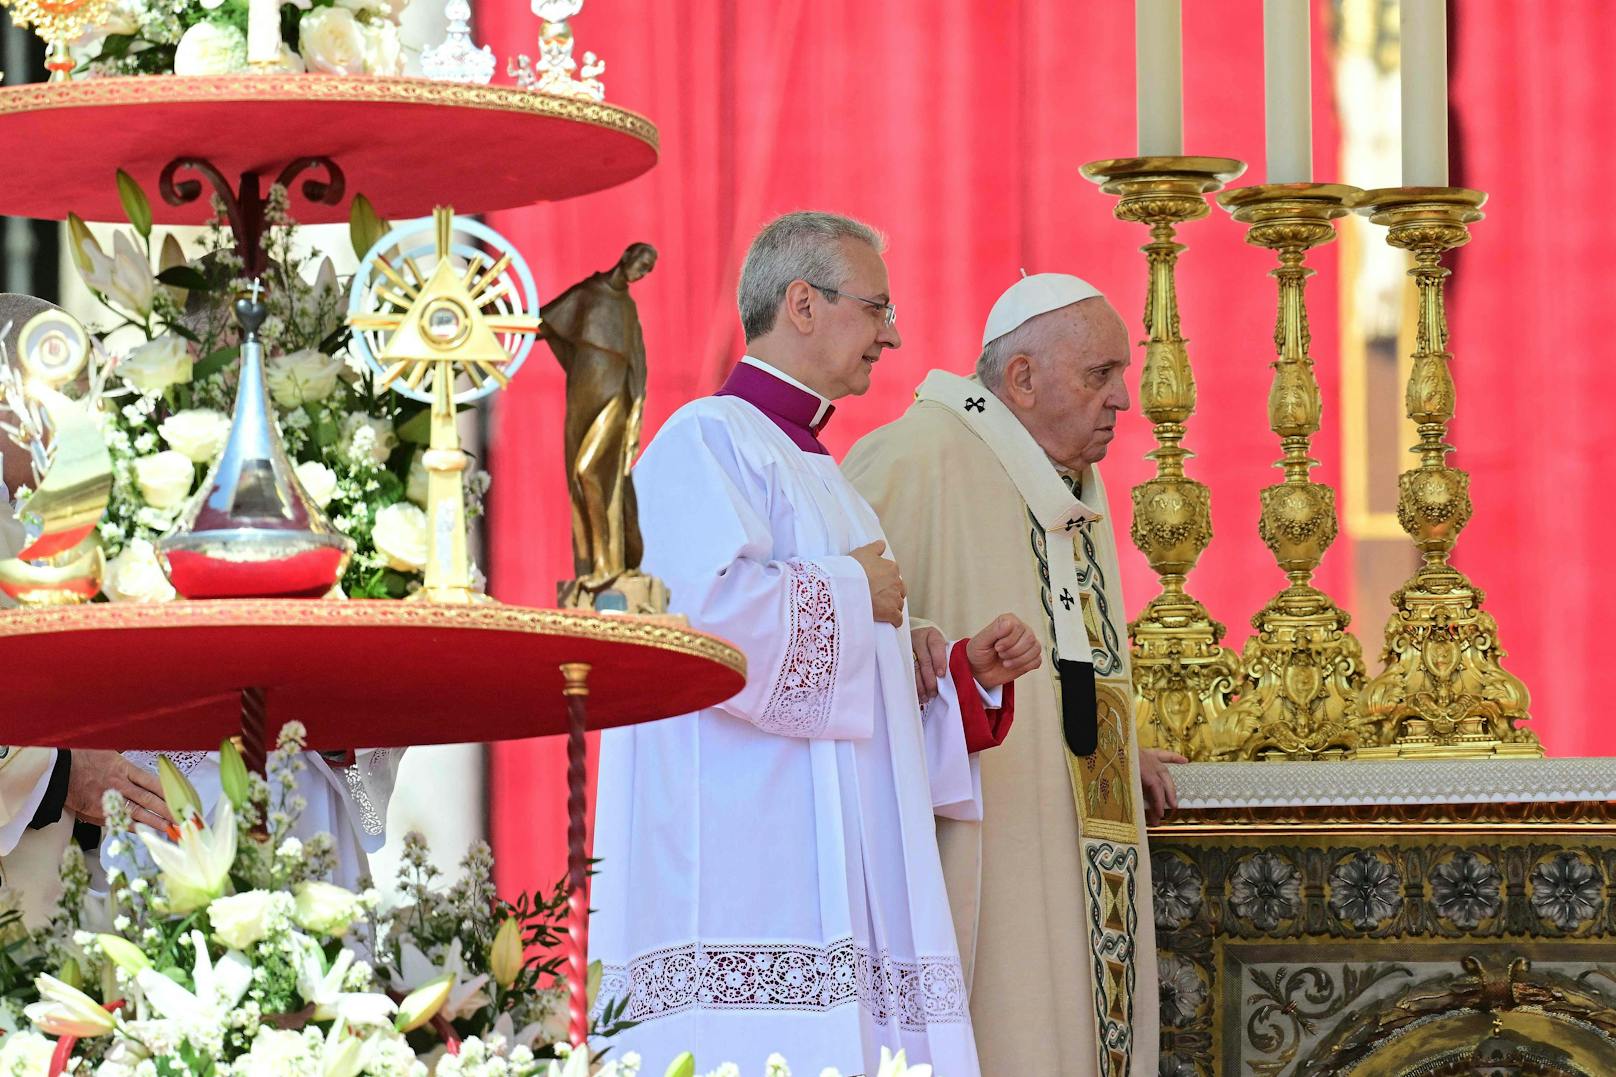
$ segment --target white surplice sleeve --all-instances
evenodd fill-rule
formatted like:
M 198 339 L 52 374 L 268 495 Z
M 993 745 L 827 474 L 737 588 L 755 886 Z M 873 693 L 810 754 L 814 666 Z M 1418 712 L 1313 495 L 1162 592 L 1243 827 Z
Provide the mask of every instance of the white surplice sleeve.
M 57 752 L 53 749 L 0 746 L 0 856 L 10 854 L 38 812 L 48 790 L 57 759 Z
M 732 432 L 717 412 L 690 406 L 664 426 L 633 472 L 645 549 L 644 567 L 669 585 L 672 610 L 687 615 L 693 628 L 723 637 L 740 647 L 748 659 L 748 676 L 744 689 L 717 709 L 773 734 L 805 738 L 862 739 L 872 735 L 874 718 L 870 701 L 877 697 L 873 615 L 866 575 L 857 561 L 846 554 L 778 558 L 768 509 L 781 494 L 769 469 L 758 466 L 734 443 Z

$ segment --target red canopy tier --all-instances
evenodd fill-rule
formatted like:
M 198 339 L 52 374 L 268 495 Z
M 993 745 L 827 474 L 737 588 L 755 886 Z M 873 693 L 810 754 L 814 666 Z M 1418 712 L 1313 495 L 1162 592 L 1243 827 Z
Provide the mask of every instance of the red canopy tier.
M 306 724 L 310 749 L 322 750 L 501 740 L 563 733 L 569 729 L 562 664 L 589 664 L 589 728 L 608 728 L 696 711 L 727 699 L 745 683 L 745 659 L 737 649 L 716 638 L 658 619 L 497 605 L 451 606 L 399 601 L 216 600 L 149 605 L 108 603 L 0 612 L 0 668 L 7 670 L 0 743 L 61 747 L 208 751 L 242 730 L 244 690 L 261 690 L 267 705 L 270 741 L 282 721 L 296 718 Z
M 657 162 L 657 129 L 641 115 L 603 103 L 555 96 L 508 86 L 479 86 L 416 78 L 283 75 L 109 77 L 0 88 L 0 213 L 60 220 L 70 211 L 90 220 L 123 220 L 114 177 L 121 167 L 149 192 L 158 224 L 200 224 L 209 217 L 208 197 L 173 206 L 157 196 L 163 171 L 173 160 L 205 159 L 233 183 L 244 175 L 257 175 L 266 189 L 289 163 L 305 158 L 327 158 L 341 170 L 348 193 L 364 193 L 384 218 L 424 217 L 441 203 L 470 214 L 574 197 L 618 185 L 647 171 Z M 292 217 L 307 224 L 348 220 L 345 202 L 310 201 L 297 182 L 291 192 Z

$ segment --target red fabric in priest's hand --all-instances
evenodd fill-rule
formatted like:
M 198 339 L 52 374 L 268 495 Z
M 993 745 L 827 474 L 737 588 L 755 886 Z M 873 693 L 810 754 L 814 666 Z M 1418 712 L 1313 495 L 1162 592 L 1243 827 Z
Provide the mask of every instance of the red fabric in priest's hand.
M 744 685 L 744 661 L 737 651 L 713 637 L 636 618 L 499 606 L 445 606 L 414 602 L 244 600 L 143 605 L 105 604 L 0 613 L 0 665 L 8 671 L 2 742 L 21 745 L 166 750 L 212 749 L 241 729 L 241 689 L 265 689 L 272 737 L 280 722 L 296 719 L 307 725 L 309 749 L 326 750 L 527 738 L 567 730 L 561 663 L 589 663 L 589 727 L 606 728 L 683 713 L 722 702 Z

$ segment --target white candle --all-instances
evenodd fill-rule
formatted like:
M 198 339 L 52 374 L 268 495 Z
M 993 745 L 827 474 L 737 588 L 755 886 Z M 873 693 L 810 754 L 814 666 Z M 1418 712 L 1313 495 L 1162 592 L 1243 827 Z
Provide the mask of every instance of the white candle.
M 1264 0 L 1264 44 L 1267 183 L 1312 182 L 1310 63 L 1310 0 Z
M 1177 156 L 1183 153 L 1181 18 L 1180 0 L 1136 0 L 1136 46 L 1138 151 L 1141 156 Z
M 249 64 L 278 63 L 281 57 L 280 6 L 282 0 L 249 0 L 247 50 Z
M 1448 169 L 1446 0 L 1400 0 L 1402 128 L 1402 180 L 1404 186 L 1448 186 Z

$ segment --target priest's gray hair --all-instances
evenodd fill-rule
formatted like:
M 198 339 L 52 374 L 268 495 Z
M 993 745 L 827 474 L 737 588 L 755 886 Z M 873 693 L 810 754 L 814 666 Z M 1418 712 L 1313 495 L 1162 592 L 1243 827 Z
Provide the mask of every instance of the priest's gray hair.
M 852 275 L 839 243 L 848 238 L 865 243 L 879 253 L 885 249 L 885 239 L 876 229 L 849 217 L 825 212 L 799 211 L 782 215 L 767 223 L 752 241 L 742 268 L 737 289 L 737 301 L 745 340 L 749 342 L 772 331 L 789 285 L 799 279 L 819 287 L 839 289 Z
M 1017 354 L 1037 355 L 1046 344 L 1047 331 L 1050 321 L 1044 314 L 1029 319 L 1011 331 L 996 338 L 985 345 L 977 361 L 976 374 L 985 387 L 996 393 L 1000 387 L 1009 361 Z

